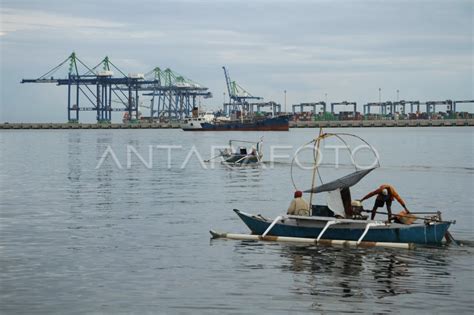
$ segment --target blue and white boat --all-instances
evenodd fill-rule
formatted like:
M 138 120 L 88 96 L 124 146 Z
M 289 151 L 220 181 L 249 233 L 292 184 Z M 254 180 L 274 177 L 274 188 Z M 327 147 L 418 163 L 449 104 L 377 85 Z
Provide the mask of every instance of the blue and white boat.
M 441 243 L 452 222 L 433 219 L 425 222 L 408 225 L 397 223 L 388 223 L 380 221 L 368 220 L 338 219 L 333 217 L 307 216 L 281 216 L 266 235 L 305 238 L 309 238 L 319 240 L 342 240 L 362 242 L 408 243 L 421 244 L 437 244 Z M 263 217 L 260 215 L 253 215 L 234 209 L 237 214 L 249 228 L 253 234 L 259 235 L 263 235 L 274 221 Z
M 229 140 L 229 147 L 221 151 L 222 162 L 227 164 L 234 165 L 253 165 L 258 164 L 262 161 L 263 157 L 263 153 L 262 148 L 263 141 L 262 138 L 259 142 L 255 142 L 239 140 Z M 241 144 L 250 144 L 253 145 L 249 148 Z M 235 142 L 238 144 L 236 148 L 234 146 Z
M 355 245 L 372 243 L 389 244 L 403 243 L 410 244 L 440 244 L 445 237 L 447 241 L 454 241 L 448 231 L 449 227 L 456 221 L 443 221 L 440 212 L 427 212 L 411 213 L 404 218 L 400 215 L 394 215 L 394 221 L 369 220 L 361 212 L 368 212 L 360 206 L 353 206 L 350 194 L 350 188 L 372 171 L 376 167 L 356 171 L 336 180 L 314 187 L 303 192 L 313 194 L 328 193 L 328 205 L 311 205 L 311 216 L 287 215 L 281 215 L 272 219 L 266 218 L 259 214 L 250 214 L 234 208 L 235 212 L 255 236 L 255 240 L 298 241 L 305 239 L 312 239 L 315 243 L 336 241 L 344 245 Z M 213 237 L 224 237 L 228 234 L 218 234 L 212 231 Z M 247 237 L 241 237 L 237 234 L 231 234 L 236 239 L 250 239 Z M 325 134 L 315 140 L 329 136 Z M 418 214 L 424 217 L 414 216 Z

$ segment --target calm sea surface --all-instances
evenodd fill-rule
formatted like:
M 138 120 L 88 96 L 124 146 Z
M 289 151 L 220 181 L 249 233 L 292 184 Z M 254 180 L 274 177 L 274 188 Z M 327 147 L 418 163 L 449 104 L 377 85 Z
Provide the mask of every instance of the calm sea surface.
M 444 219 L 458 221 L 451 229 L 453 236 L 463 242 L 464 246 L 419 247 L 413 251 L 375 248 L 367 249 L 316 247 L 210 239 L 209 230 L 243 233 L 250 232 L 233 212 L 233 208 L 272 217 L 285 212 L 294 191 L 290 177 L 290 159 L 281 156 L 259 168 L 229 168 L 217 163 L 199 163 L 198 155 L 207 160 L 212 155 L 211 147 L 225 145 L 229 139 L 257 140 L 263 135 L 265 157 L 290 155 L 300 145 L 311 140 L 318 131 L 313 129 L 292 130 L 287 132 L 186 133 L 180 130 L 37 130 L 1 131 L 0 137 L 0 313 L 113 313 L 237 313 L 368 313 L 468 313 L 474 308 L 474 230 L 473 226 L 474 180 L 474 128 L 455 128 L 342 129 L 338 131 L 355 133 L 376 147 L 380 156 L 381 167 L 362 180 L 353 190 L 353 197 L 359 198 L 383 183 L 393 183 L 412 211 L 443 211 Z M 295 169 L 294 175 L 297 186 L 307 189 L 310 185 L 310 171 Z M 323 179 L 350 172 L 351 168 L 344 163 L 335 171 L 329 166 L 322 168 Z M 365 208 L 371 208 L 373 200 L 364 202 Z M 97 168 L 107 149 L 107 156 Z

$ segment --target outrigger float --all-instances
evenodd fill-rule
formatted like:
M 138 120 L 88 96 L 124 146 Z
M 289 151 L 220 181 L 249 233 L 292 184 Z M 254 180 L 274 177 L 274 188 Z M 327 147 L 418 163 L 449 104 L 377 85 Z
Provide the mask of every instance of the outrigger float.
M 251 231 L 253 235 L 241 234 L 219 233 L 214 231 L 210 231 L 212 238 L 223 238 L 241 240 L 250 240 L 288 242 L 317 245 L 331 245 L 369 247 L 374 246 L 413 249 L 416 244 L 440 244 L 445 237 L 447 242 L 455 241 L 447 230 L 456 221 L 442 221 L 441 212 L 410 212 L 409 224 L 403 224 L 404 220 L 397 220 L 393 222 L 374 220 L 369 220 L 360 212 L 369 212 L 362 209 L 357 210 L 351 206 L 350 188 L 376 168 L 376 167 L 357 171 L 338 179 L 321 185 L 317 187 L 314 185 L 317 168 L 317 162 L 313 170 L 312 188 L 303 192 L 311 194 L 310 206 L 313 194 L 328 192 L 328 205 L 311 205 L 311 216 L 281 215 L 273 219 L 266 218 L 261 215 L 254 215 L 235 209 L 233 210 Z M 320 136 L 312 141 L 318 149 L 321 140 L 329 137 L 354 136 L 350 134 L 320 133 Z M 315 162 L 318 160 L 317 155 L 320 150 L 316 150 Z M 401 215 L 392 215 L 396 218 Z

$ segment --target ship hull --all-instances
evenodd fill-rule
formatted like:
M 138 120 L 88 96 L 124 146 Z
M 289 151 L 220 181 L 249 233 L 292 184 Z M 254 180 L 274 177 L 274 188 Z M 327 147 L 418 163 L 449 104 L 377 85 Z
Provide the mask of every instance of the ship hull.
M 419 224 L 406 225 L 394 223 L 386 226 L 380 226 L 371 228 L 364 237 L 364 241 L 377 242 L 405 243 L 428 244 L 440 244 L 450 226 L 451 222 L 435 222 L 430 224 L 418 223 Z M 311 217 L 312 220 L 305 217 L 298 219 L 293 217 L 276 224 L 268 233 L 268 235 L 289 237 L 310 238 L 317 238 L 325 227 L 328 221 L 328 217 Z M 327 230 L 324 234 L 325 239 L 345 240 L 356 241 L 360 238 L 363 233 L 367 223 L 376 221 L 355 221 L 352 223 L 334 225 Z M 272 223 L 272 220 L 266 219 L 260 216 L 256 216 L 234 209 L 238 216 L 248 227 L 255 234 L 262 235 Z
M 288 118 L 284 117 L 279 117 L 277 118 L 273 118 L 258 120 L 251 122 L 243 122 L 235 121 L 215 124 L 211 123 L 201 123 L 201 128 L 183 128 L 184 131 L 289 131 L 289 125 Z

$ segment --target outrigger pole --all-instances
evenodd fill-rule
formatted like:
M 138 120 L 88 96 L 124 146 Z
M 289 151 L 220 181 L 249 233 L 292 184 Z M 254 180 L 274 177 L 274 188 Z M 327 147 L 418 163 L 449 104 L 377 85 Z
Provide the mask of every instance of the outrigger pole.
M 295 243 L 311 245 L 341 246 L 346 247 L 359 247 L 363 248 L 372 247 L 381 247 L 405 249 L 414 249 L 415 245 L 412 243 L 397 243 L 383 242 L 355 241 L 341 240 L 319 239 L 295 237 L 271 236 L 255 235 L 243 234 L 221 233 L 211 230 L 210 232 L 213 239 L 219 238 L 237 240 L 245 240 L 268 241 L 290 243 Z
M 229 143 L 236 142 L 246 143 L 255 144 L 259 142 L 251 141 L 235 140 L 229 140 Z

